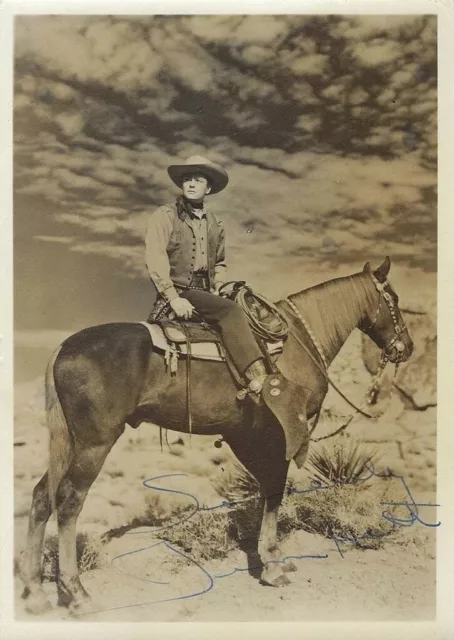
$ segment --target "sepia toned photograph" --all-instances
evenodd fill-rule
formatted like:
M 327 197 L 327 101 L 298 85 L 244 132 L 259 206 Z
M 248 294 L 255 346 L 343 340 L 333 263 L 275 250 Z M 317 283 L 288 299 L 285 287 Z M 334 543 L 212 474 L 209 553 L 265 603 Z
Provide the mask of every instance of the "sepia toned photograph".
M 24 622 L 356 622 L 435 621 L 437 607 L 436 544 L 440 525 L 437 484 L 437 15 L 383 15 L 67 15 L 17 15 L 14 20 L 14 201 L 14 616 Z

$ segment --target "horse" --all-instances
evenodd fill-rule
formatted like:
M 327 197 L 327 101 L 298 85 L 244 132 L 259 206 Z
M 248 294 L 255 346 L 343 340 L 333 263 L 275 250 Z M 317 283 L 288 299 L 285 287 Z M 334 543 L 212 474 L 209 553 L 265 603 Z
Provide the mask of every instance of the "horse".
M 186 375 L 184 367 L 171 377 L 166 369 L 163 354 L 154 348 L 147 327 L 138 322 L 108 324 L 87 328 L 71 336 L 60 345 L 49 362 L 46 374 L 46 414 L 49 431 L 49 468 L 34 488 L 30 513 L 27 543 L 21 563 L 21 576 L 25 586 L 23 595 L 28 612 L 40 613 L 52 607 L 42 587 L 42 557 L 46 524 L 52 512 L 57 511 L 59 554 L 57 583 L 58 603 L 69 608 L 70 613 L 78 615 L 89 610 L 90 597 L 82 585 L 78 572 L 76 553 L 76 523 L 90 487 L 98 475 L 108 454 L 128 424 L 134 427 L 144 421 L 179 432 L 188 432 L 186 417 Z M 389 257 L 373 272 L 368 262 L 360 273 L 331 280 L 291 295 L 275 304 L 288 320 L 289 333 L 277 362 L 278 369 L 285 378 L 311 390 L 306 409 L 307 421 L 318 415 L 328 389 L 328 376 L 320 360 L 328 367 L 355 327 L 370 336 L 390 362 L 406 361 L 412 353 L 413 344 L 398 308 L 398 298 L 387 278 L 390 268 Z M 238 403 L 236 384 L 225 362 L 193 360 L 191 386 L 192 434 L 220 435 L 259 484 L 263 511 L 257 551 L 261 560 L 261 584 L 279 587 L 289 582 L 282 565 L 277 536 L 278 511 L 284 494 L 289 462 L 286 456 L 285 435 L 272 413 L 263 409 L 263 403 Z

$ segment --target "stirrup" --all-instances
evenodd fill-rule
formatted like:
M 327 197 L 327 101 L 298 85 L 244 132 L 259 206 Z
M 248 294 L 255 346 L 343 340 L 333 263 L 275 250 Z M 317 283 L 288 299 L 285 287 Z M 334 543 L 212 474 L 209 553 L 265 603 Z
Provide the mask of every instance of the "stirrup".
M 243 401 L 247 398 L 251 399 L 255 404 L 259 404 L 261 399 L 261 394 L 263 385 L 269 374 L 263 374 L 253 378 L 249 383 L 247 387 L 244 387 L 238 391 L 237 396 L 236 396 L 239 401 Z
M 261 392 L 265 381 L 268 376 L 268 374 L 263 374 L 256 377 L 255 377 L 249 382 L 248 387 L 249 392 L 256 393 L 254 394 L 260 395 Z

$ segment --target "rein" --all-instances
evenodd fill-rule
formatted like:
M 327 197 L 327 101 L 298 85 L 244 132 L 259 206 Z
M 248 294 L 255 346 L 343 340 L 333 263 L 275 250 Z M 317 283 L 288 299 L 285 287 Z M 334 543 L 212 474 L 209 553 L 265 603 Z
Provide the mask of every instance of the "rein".
M 299 336 L 290 328 L 284 314 L 273 304 L 261 297 L 254 294 L 266 306 L 275 313 L 281 322 L 281 326 L 275 329 L 273 338 L 282 338 L 289 332 L 309 356 L 328 383 L 356 413 L 351 415 L 344 424 L 335 431 L 325 436 L 310 440 L 317 442 L 337 435 L 346 429 L 357 413 L 369 419 L 373 419 L 383 415 L 384 411 L 374 416 L 354 404 L 337 386 L 328 374 L 328 363 L 326 355 L 318 339 L 307 321 L 290 298 L 290 296 L 284 300 L 305 329 L 319 357 L 318 360 Z M 374 327 L 379 317 L 382 301 L 384 299 L 391 315 L 395 334 L 389 343 L 383 348 L 378 370 L 366 394 L 367 404 L 375 404 L 378 394 L 380 381 L 389 360 L 388 351 L 394 347 L 399 353 L 403 354 L 405 347 L 401 340 L 401 335 L 406 329 L 405 322 L 399 323 L 393 298 L 386 289 L 388 283 L 386 279 L 382 284 L 376 279 L 374 275 L 370 274 L 375 287 L 379 295 L 378 306 L 373 319 L 369 326 L 364 328 L 357 324 L 365 333 Z M 188 428 L 190 439 L 192 435 L 192 423 L 191 374 L 191 347 L 189 334 L 184 324 L 180 322 L 180 326 L 186 337 L 187 354 L 186 363 L 186 388 Z M 237 301 L 246 313 L 250 321 L 254 319 L 254 327 L 257 333 L 262 337 L 270 338 L 270 330 L 261 325 L 260 321 L 251 314 L 245 302 L 245 296 L 250 288 L 242 286 L 236 293 Z M 310 431 L 311 436 L 319 421 L 321 411 L 318 411 Z M 393 389 L 401 359 L 395 363 L 394 375 L 391 390 Z M 229 282 L 225 285 L 233 284 Z
M 349 400 L 333 381 L 327 372 L 328 364 L 324 353 L 314 334 L 309 325 L 292 301 L 288 298 L 284 301 L 286 301 L 305 328 L 312 341 L 315 348 L 323 363 L 325 368 L 323 368 L 304 343 L 293 331 L 290 331 L 291 334 L 310 357 L 321 373 L 322 373 L 326 380 L 335 390 L 352 408 L 365 417 L 369 418 L 373 418 L 373 416 L 355 405 L 352 401 Z

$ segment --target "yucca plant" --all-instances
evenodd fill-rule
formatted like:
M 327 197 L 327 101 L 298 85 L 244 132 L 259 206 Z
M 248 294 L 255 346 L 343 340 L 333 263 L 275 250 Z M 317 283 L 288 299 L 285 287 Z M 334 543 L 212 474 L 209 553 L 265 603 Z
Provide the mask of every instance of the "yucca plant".
M 370 476 L 370 469 L 374 469 L 380 458 L 375 450 L 371 451 L 361 450 L 360 444 L 356 443 L 349 446 L 341 445 L 336 445 L 330 448 L 323 447 L 309 455 L 307 470 L 310 474 L 310 478 L 313 483 L 323 486 L 334 484 L 351 484 L 361 486 L 367 486 L 366 482 L 361 482 L 361 479 Z
M 229 502 L 234 503 L 240 503 L 253 496 L 258 495 L 259 489 L 259 485 L 253 476 L 237 460 L 233 460 L 229 471 L 221 476 L 223 477 L 217 477 L 212 480 L 212 484 L 218 493 Z
M 348 541 L 348 546 L 377 549 L 389 539 L 395 528 L 383 517 L 383 503 L 400 493 L 399 484 L 393 483 L 386 477 L 371 475 L 380 459 L 376 451 L 365 450 L 358 442 L 348 445 L 336 444 L 331 447 L 322 447 L 310 455 L 307 469 L 311 483 L 307 491 L 290 492 L 289 496 L 284 502 L 283 512 L 289 516 L 292 522 L 287 524 L 287 529 L 299 528 L 331 538 Z

